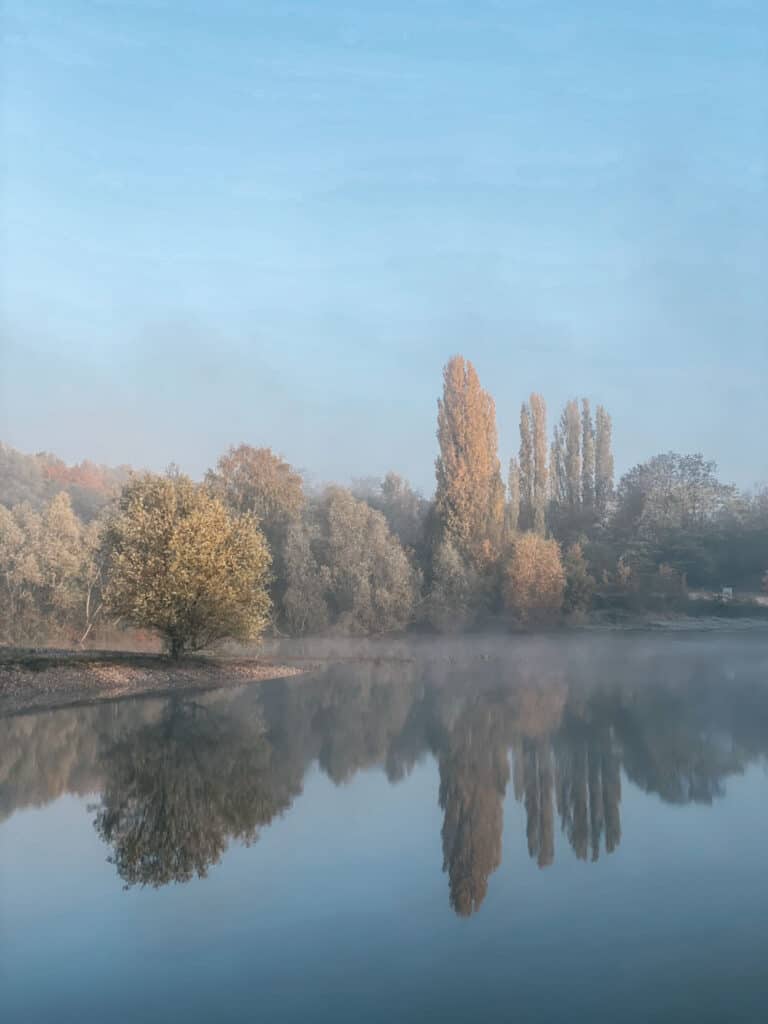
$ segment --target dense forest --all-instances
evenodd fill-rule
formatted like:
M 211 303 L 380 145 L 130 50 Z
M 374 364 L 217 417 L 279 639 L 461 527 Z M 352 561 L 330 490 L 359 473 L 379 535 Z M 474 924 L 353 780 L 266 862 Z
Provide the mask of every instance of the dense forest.
M 242 444 L 225 452 L 199 483 L 171 468 L 163 476 L 83 463 L 70 467 L 49 454 L 28 456 L 0 444 L 0 641 L 13 644 L 90 642 L 110 623 L 153 630 L 174 655 L 203 648 L 227 637 L 249 641 L 269 630 L 277 635 L 376 634 L 413 628 L 443 632 L 503 625 L 526 628 L 602 615 L 705 610 L 736 614 L 739 599 L 768 588 L 768 489 L 750 495 L 718 480 L 715 464 L 700 454 L 660 453 L 631 469 L 615 483 L 611 414 L 587 399 L 568 401 L 549 430 L 545 398 L 534 392 L 520 409 L 518 454 L 503 473 L 499 458 L 495 406 L 471 363 L 456 355 L 444 368 L 442 397 L 438 400 L 436 490 L 428 500 L 396 474 L 310 491 L 299 472 L 269 449 Z M 718 603 L 724 586 L 735 590 L 736 605 Z

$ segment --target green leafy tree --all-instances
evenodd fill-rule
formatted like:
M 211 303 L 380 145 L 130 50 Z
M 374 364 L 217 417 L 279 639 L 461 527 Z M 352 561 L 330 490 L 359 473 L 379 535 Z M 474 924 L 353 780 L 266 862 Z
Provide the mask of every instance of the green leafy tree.
M 315 511 L 311 543 L 312 556 L 320 571 L 331 624 L 336 630 L 356 634 L 388 632 L 401 629 L 412 619 L 419 593 L 420 578 L 398 540 L 390 531 L 384 516 L 343 488 L 331 487 Z
M 514 536 L 517 531 L 520 520 L 520 512 L 521 490 L 520 467 L 518 460 L 514 458 L 510 459 L 508 475 L 508 492 L 507 515 L 506 523 L 508 537 Z
M 433 556 L 431 585 L 425 608 L 425 619 L 439 632 L 451 632 L 466 628 L 475 620 L 482 606 L 483 590 L 481 577 L 472 566 L 468 564 L 450 540 L 444 540 L 436 549 Z
M 294 636 L 320 633 L 327 628 L 330 620 L 330 611 L 325 597 L 331 580 L 328 568 L 319 564 L 312 549 L 312 537 L 310 524 L 297 520 L 288 527 L 285 550 L 286 589 L 283 600 L 285 623 L 290 634 Z
M 530 407 L 524 402 L 521 406 L 519 425 L 520 443 L 519 452 L 520 508 L 519 525 L 522 530 L 532 529 L 534 514 L 535 476 L 534 446 Z
M 4 641 L 14 643 L 32 639 L 40 627 L 37 599 L 38 588 L 42 578 L 38 554 L 40 527 L 40 517 L 26 503 L 10 509 L 0 505 L 0 624 Z
M 595 503 L 596 513 L 599 521 L 604 522 L 607 515 L 610 502 L 613 494 L 614 460 L 612 448 L 612 419 L 602 405 L 598 405 L 596 409 L 595 424 Z
M 582 401 L 582 503 L 585 510 L 591 511 L 595 504 L 595 433 L 589 400 L 585 398 Z
M 539 534 L 544 535 L 546 527 L 546 515 L 548 490 L 546 403 L 541 395 L 534 393 L 529 398 L 531 415 L 533 451 L 533 490 L 532 529 Z
M 595 587 L 595 581 L 589 572 L 587 562 L 584 556 L 581 544 L 575 543 L 568 547 L 563 558 L 563 567 L 565 575 L 565 587 L 563 603 L 563 610 L 568 614 L 587 611 L 590 607 Z
M 581 434 L 582 430 L 578 402 L 573 399 L 566 404 L 561 417 L 561 433 L 564 443 L 566 495 L 567 505 L 572 512 L 577 512 L 581 506 L 582 469 L 581 448 Z

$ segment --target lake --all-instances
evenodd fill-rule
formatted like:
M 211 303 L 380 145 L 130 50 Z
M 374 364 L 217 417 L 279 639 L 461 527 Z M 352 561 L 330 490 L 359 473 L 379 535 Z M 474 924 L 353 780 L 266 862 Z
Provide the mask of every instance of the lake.
M 388 657 L 346 662 L 296 679 L 164 699 L 133 699 L 0 719 L 0 987 L 3 1023 L 286 1021 L 350 1022 L 518 1020 L 528 1022 L 596 1021 L 757 1022 L 768 1016 L 768 633 L 599 635 L 397 645 Z

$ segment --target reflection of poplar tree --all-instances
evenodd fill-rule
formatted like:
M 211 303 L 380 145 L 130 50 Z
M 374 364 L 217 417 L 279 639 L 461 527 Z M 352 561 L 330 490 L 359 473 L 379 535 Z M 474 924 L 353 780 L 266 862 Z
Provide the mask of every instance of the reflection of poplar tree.
M 504 741 L 497 733 L 493 710 L 483 704 L 475 704 L 463 714 L 448 737 L 439 758 L 440 776 L 439 801 L 445 814 L 442 835 L 444 861 L 443 868 L 448 874 L 451 907 L 461 916 L 468 916 L 479 909 L 486 895 L 488 879 L 500 864 L 503 823 L 503 799 L 509 777 L 509 768 Z
M 619 805 L 621 794 L 619 757 L 614 749 L 610 731 L 604 726 L 587 728 L 583 726 L 568 728 L 558 742 L 557 759 L 557 798 L 562 827 L 578 859 L 586 859 L 589 852 L 593 861 L 598 859 L 602 840 L 604 834 L 606 852 L 613 852 L 619 844 L 621 835 Z
M 561 749 L 557 764 L 558 772 L 557 801 L 561 822 L 561 826 L 578 858 L 586 860 L 588 845 L 588 805 L 587 758 L 583 743 L 574 744 L 570 743 L 565 749 Z
M 554 835 L 552 753 L 548 742 L 525 740 L 523 744 L 522 761 L 523 786 L 527 821 L 527 835 L 529 855 L 537 860 L 539 867 L 549 866 L 554 858 Z

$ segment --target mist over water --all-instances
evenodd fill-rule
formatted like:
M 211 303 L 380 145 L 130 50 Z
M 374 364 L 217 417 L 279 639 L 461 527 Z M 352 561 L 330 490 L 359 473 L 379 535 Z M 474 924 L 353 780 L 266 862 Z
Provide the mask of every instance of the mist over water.
M 173 1005 L 185 1020 L 235 1020 L 255 997 L 267 1018 L 285 1020 L 462 1020 L 478 1007 L 538 1020 L 605 1019 L 607 999 L 620 1020 L 757 1020 L 768 996 L 762 961 L 766 897 L 768 706 L 768 648 L 763 634 L 532 637 L 379 644 L 326 645 L 335 662 L 303 678 L 173 699 L 137 699 L 0 719 L 0 880 L 4 918 L 0 975 L 11 1020 L 86 1020 L 106 998 L 113 1020 L 162 1020 Z M 32 983 L 41 961 L 51 974 L 44 993 Z M 92 965 L 95 981 L 83 978 L 82 960 Z

